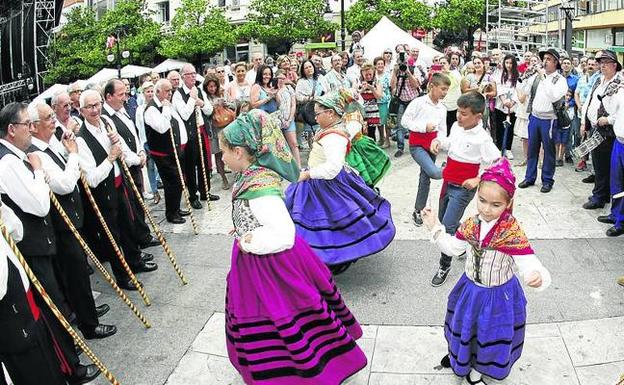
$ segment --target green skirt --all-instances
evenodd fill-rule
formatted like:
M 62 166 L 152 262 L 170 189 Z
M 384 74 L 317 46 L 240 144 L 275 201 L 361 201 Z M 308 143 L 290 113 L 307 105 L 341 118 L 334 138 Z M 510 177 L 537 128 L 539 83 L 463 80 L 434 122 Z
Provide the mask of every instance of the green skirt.
M 358 172 L 368 186 L 374 186 L 380 181 L 390 168 L 390 159 L 386 152 L 376 144 L 374 140 L 365 135 L 361 135 L 352 141 L 351 150 L 346 158 L 346 162 Z

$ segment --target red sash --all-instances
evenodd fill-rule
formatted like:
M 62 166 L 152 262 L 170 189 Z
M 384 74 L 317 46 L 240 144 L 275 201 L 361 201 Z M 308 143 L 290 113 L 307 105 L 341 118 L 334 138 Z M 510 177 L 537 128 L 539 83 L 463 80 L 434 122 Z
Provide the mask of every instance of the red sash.
M 471 178 L 477 177 L 479 173 L 480 164 L 460 162 L 448 157 L 446 166 L 443 170 L 442 175 L 445 182 L 461 186 L 464 181 Z
M 409 134 L 409 143 L 410 147 L 415 147 L 420 146 L 424 148 L 425 150 L 429 151 L 431 146 L 432 141 L 437 138 L 437 131 L 422 133 L 410 131 Z
M 201 133 L 204 146 L 204 155 L 207 159 L 207 163 L 206 167 L 208 171 L 212 169 L 211 148 L 210 139 L 208 134 L 205 129 L 205 125 L 203 125 L 199 127 Z
M 32 292 L 32 288 L 29 288 L 29 289 L 25 294 L 32 314 L 35 321 L 37 321 L 40 317 L 40 310 L 36 304 L 34 300 L 34 297 Z
M 121 174 L 117 176 L 115 176 L 114 180 L 114 184 L 115 188 L 117 188 L 121 187 L 123 179 L 122 178 Z

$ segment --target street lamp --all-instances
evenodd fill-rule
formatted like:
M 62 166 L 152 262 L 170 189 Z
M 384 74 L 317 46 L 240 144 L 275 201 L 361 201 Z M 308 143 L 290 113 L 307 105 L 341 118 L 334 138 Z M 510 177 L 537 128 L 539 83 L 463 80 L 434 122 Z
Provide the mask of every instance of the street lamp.
M 341 46 L 341 50 L 345 52 L 346 47 L 345 42 L 346 37 L 345 26 L 345 17 L 344 4 L 344 0 L 340 0 L 340 28 Z M 329 21 L 333 20 L 333 12 L 330 6 L 329 1 L 331 0 L 327 0 L 326 5 L 325 14 L 330 16 L 327 16 L 327 20 Z
M 564 48 L 570 58 L 572 54 L 572 43 L 573 27 L 572 23 L 574 19 L 574 15 L 575 7 L 572 1 L 567 0 L 562 2 L 560 6 L 560 10 L 564 12 L 565 17 L 565 21 Z
M 115 33 L 110 35 L 107 41 L 107 48 L 111 48 L 114 44 L 116 47 L 116 54 L 111 53 L 107 55 L 107 61 L 111 64 L 116 61 L 117 65 L 118 74 L 118 78 L 121 79 L 121 59 L 127 59 L 130 57 L 130 53 L 127 49 L 120 53 L 119 35 L 120 37 L 121 28 L 118 28 Z

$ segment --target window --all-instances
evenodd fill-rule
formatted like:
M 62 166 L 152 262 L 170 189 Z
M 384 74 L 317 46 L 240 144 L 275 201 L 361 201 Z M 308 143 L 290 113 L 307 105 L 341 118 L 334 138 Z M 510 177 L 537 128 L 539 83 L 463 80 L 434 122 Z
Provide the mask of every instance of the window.
M 225 0 L 218 0 L 218 6 L 221 7 L 225 7 Z
M 232 9 L 235 10 L 239 10 L 240 8 L 240 0 L 232 0 Z
M 156 13 L 157 15 L 157 21 L 161 23 L 165 23 L 170 21 L 170 6 L 169 1 L 164 1 L 166 2 L 161 2 L 157 4 L 158 8 Z

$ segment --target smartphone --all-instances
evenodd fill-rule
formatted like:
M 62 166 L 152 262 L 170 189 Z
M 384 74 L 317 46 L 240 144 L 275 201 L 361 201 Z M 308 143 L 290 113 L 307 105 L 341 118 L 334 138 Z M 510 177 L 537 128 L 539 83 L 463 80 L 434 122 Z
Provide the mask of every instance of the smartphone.
M 440 64 L 432 64 L 430 70 L 432 72 L 438 72 L 442 70 L 442 65 Z

